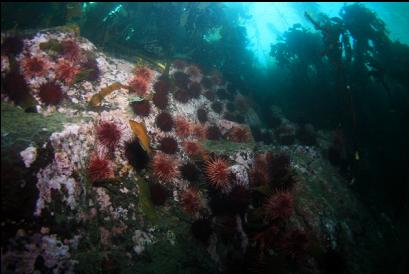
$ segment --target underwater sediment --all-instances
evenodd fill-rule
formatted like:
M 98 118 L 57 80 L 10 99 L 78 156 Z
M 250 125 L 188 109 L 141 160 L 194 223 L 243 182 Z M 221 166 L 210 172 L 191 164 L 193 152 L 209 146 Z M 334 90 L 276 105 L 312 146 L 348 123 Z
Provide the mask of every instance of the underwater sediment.
M 330 162 L 326 156 L 337 133 L 314 130 L 313 126 L 302 127 L 288 120 L 275 108 L 277 126 L 262 130 L 260 120 L 241 92 L 218 74 L 182 60 L 173 60 L 167 73 L 151 66 L 109 56 L 77 33 L 57 29 L 39 32 L 23 38 L 2 37 L 1 73 L 2 77 L 1 111 L 2 171 L 2 273 L 30 273 L 34 272 L 73 273 L 239 273 L 329 273 L 360 273 L 365 266 L 372 264 L 368 249 L 380 247 L 379 232 L 369 214 L 348 187 L 350 183 Z M 20 46 L 18 51 L 2 51 L 5 42 Z

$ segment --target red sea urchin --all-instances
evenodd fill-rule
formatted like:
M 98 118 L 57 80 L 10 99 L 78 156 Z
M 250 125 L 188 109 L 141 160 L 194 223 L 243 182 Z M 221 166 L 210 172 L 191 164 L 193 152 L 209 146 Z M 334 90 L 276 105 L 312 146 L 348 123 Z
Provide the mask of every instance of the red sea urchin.
M 202 205 L 199 194 L 198 190 L 194 188 L 190 188 L 181 193 L 180 198 L 181 205 L 184 210 L 188 213 L 190 214 L 194 214 L 199 211 L 202 207 Z
M 143 96 L 147 93 L 148 89 L 148 82 L 144 79 L 140 77 L 135 77 L 128 83 L 130 92 L 134 92 L 135 93 L 139 96 Z
M 211 185 L 218 189 L 223 189 L 230 184 L 229 175 L 230 175 L 229 166 L 228 162 L 225 160 L 221 158 L 214 158 L 206 161 L 204 165 L 204 171 Z
M 175 122 L 175 130 L 178 137 L 184 138 L 189 136 L 191 131 L 191 126 L 188 120 L 182 116 L 177 116 Z
M 47 105 L 58 105 L 62 100 L 64 96 L 61 86 L 58 83 L 54 82 L 48 82 L 41 85 L 40 84 L 39 90 L 39 94 L 38 94 L 43 103 Z
M 192 127 L 192 135 L 196 138 L 200 140 L 202 140 L 206 138 L 207 136 L 207 128 L 203 125 L 195 123 Z
M 289 192 L 281 192 L 281 191 L 272 195 L 266 202 L 264 206 L 265 214 L 267 220 L 269 221 L 282 220 L 286 219 L 290 217 L 293 211 L 293 197 L 291 193 Z
M 133 111 L 136 115 L 143 116 L 145 117 L 149 115 L 150 111 L 150 105 L 149 101 L 145 100 L 141 101 L 137 101 L 133 102 L 130 104 Z
M 174 138 L 170 137 L 165 137 L 160 140 L 160 144 L 159 149 L 163 152 L 167 154 L 174 154 L 176 153 L 178 149 L 178 145 L 176 140 Z
M 186 141 L 183 143 L 183 147 L 186 153 L 187 154 L 191 157 L 198 157 L 202 155 L 203 153 L 203 148 L 197 143 L 190 141 Z
M 64 81 L 67 85 L 71 85 L 74 83 L 76 75 L 80 72 L 80 70 L 79 66 L 74 65 L 73 63 L 67 60 L 60 58 L 56 67 L 56 78 L 59 80 Z
M 156 123 L 159 128 L 163 131 L 166 132 L 171 131 L 174 125 L 174 122 L 172 117 L 169 113 L 165 112 L 161 112 L 156 118 Z
M 148 82 L 149 82 L 153 74 L 153 72 L 148 68 L 144 67 L 140 67 L 136 69 L 135 72 L 136 77 L 141 78 L 145 81 Z
M 73 39 L 69 39 L 67 40 L 66 40 L 61 43 L 62 47 L 62 52 L 65 58 L 73 62 L 75 62 L 79 60 L 81 56 L 81 50 L 79 46 L 76 41 L 72 40 Z
M 249 142 L 251 139 L 251 132 L 247 128 L 239 127 L 234 127 L 229 131 L 228 135 L 231 141 L 232 140 L 234 142 L 238 142 L 240 143 L 245 142 Z
M 97 181 L 113 178 L 114 177 L 114 173 L 113 169 L 112 162 L 106 159 L 104 159 L 94 155 L 94 156 L 91 157 L 87 170 L 89 180 L 93 183 Z
M 97 138 L 100 143 L 106 147 L 111 151 L 114 151 L 115 148 L 118 144 L 121 138 L 122 134 L 121 130 L 120 129 L 114 122 L 106 121 L 101 121 L 96 127 L 96 132 Z
M 178 166 L 176 159 L 173 158 L 165 154 L 161 153 L 157 153 L 154 158 L 152 163 L 152 167 L 154 176 L 166 182 L 170 181 L 179 175 L 179 171 Z
M 39 56 L 35 56 L 31 57 L 27 56 L 22 59 L 21 64 L 23 72 L 26 77 L 30 78 L 38 76 L 43 76 L 46 74 L 49 67 L 49 62 L 44 58 Z

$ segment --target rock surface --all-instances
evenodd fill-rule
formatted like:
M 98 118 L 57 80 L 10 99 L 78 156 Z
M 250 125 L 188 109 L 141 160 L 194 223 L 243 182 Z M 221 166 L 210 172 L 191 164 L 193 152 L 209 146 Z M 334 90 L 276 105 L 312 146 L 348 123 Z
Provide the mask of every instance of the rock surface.
M 142 97 L 151 104 L 148 116 L 138 116 L 131 111 L 130 102 L 136 98 L 130 92 L 129 86 L 132 79 L 142 77 L 131 62 L 110 57 L 97 49 L 92 43 L 72 33 L 48 30 L 24 39 L 24 54 L 47 57 L 52 68 L 47 75 L 36 77 L 24 76 L 36 101 L 37 113 L 28 113 L 12 103 L 10 98 L 2 93 L 2 167 L 2 207 L 6 217 L 2 223 L 2 273 L 30 273 L 35 270 L 71 273 L 114 273 L 138 270 L 142 273 L 179 273 L 182 266 L 191 265 L 182 273 L 213 273 L 233 268 L 234 261 L 247 270 L 256 265 L 268 273 L 269 269 L 295 268 L 298 273 L 334 273 L 329 262 L 334 262 L 352 273 L 369 273 L 370 248 L 379 248 L 383 232 L 374 229 L 376 223 L 350 189 L 350 184 L 326 159 L 324 141 L 319 140 L 316 145 L 284 144 L 280 142 L 270 145 L 254 142 L 248 126 L 259 126 L 261 122 L 255 111 L 250 108 L 246 116 L 247 125 L 224 119 L 226 113 L 215 113 L 211 107 L 212 102 L 203 94 L 226 88 L 227 82 L 214 82 L 208 88 L 201 85 L 203 79 L 212 80 L 211 76 L 193 69 L 194 64 L 170 67 L 167 111 L 172 117 L 183 116 L 189 121 L 189 133 L 187 137 L 180 137 L 174 128 L 166 132 L 157 127 L 157 115 L 162 112 L 152 101 L 156 84 L 163 80 L 162 74 L 146 64 L 141 67 L 148 71 L 147 88 Z M 141 170 L 135 170 L 130 164 L 126 147 L 136 136 L 129 124 L 130 119 L 145 126 L 153 153 L 148 156 L 151 161 L 158 155 L 161 138 L 172 137 L 178 144 L 177 153 L 170 156 L 176 168 L 190 161 L 200 172 L 193 182 L 178 173 L 169 180 L 159 179 L 151 165 Z M 80 58 L 90 58 L 90 51 L 94 55 L 100 75 L 97 80 L 77 80 L 71 86 L 56 78 L 59 53 L 42 50 L 40 45 L 52 40 L 57 42 L 72 41 L 79 46 L 78 66 L 85 64 Z M 274 155 L 287 155 L 290 160 L 284 176 L 295 184 L 277 187 L 262 183 L 254 176 L 259 160 L 269 154 Z M 285 220 L 266 222 L 263 211 L 266 198 L 282 190 L 291 191 L 294 202 L 291 216 Z M 227 193 L 220 193 L 212 187 L 203 168 L 209 159 L 223 157 L 229 164 L 229 187 Z M 89 178 L 91 158 L 96 156 L 105 158 L 113 164 L 114 179 L 92 182 Z M 178 196 L 189 187 L 196 187 L 205 203 L 196 215 L 189 215 L 182 209 Z M 56 106 L 49 106 L 42 101 L 39 91 L 41 83 L 55 81 L 61 84 L 64 95 L 62 103 Z M 113 152 L 104 146 L 97 135 L 96 126 L 107 121 L 115 124 L 121 133 Z M 199 83 L 201 95 L 188 98 L 186 103 L 176 100 L 175 95 L 179 90 L 188 89 L 194 83 Z M 191 224 L 204 218 L 210 220 L 211 230 L 209 240 L 200 241 L 203 231 L 195 232 Z M 104 96 L 99 106 L 90 106 L 91 98 L 114 83 L 121 83 L 122 87 Z M 200 147 L 198 156 L 191 156 L 184 148 L 185 141 L 192 141 Z M 206 140 L 206 131 L 215 125 L 219 131 L 218 140 Z M 11 70 L 8 59 L 2 57 L 2 78 Z M 166 201 L 163 206 L 155 206 L 154 194 L 165 196 Z M 208 121 L 200 121 L 196 115 L 199 108 L 206 110 Z M 153 183 L 158 183 L 165 189 L 161 192 L 152 188 Z M 25 149 L 31 144 L 38 148 L 35 154 L 33 149 Z M 229 103 L 227 99 L 215 99 L 224 104 Z M 22 58 L 22 54 L 15 57 L 18 65 Z M 230 116 L 239 115 L 237 109 Z

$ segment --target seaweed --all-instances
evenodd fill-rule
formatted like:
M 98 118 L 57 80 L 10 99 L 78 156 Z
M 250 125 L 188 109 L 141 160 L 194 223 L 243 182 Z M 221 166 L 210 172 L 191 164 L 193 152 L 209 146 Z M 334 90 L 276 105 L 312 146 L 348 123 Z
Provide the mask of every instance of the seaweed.
M 98 93 L 92 96 L 89 102 L 90 106 L 95 107 L 99 106 L 104 98 L 108 95 L 112 93 L 112 92 L 121 88 L 127 88 L 127 86 L 125 86 L 118 82 L 116 82 L 106 87 L 101 89 Z

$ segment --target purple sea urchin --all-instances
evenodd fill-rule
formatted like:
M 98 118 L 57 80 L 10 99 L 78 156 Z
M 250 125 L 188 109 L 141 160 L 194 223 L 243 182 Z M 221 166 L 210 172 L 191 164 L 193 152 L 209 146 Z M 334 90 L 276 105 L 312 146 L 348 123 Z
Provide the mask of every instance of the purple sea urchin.
M 153 99 L 152 99 L 155 106 L 162 110 L 165 110 L 168 105 L 168 94 L 165 92 L 156 92 L 153 97 Z
M 145 100 L 141 101 L 137 101 L 133 102 L 130 104 L 133 111 L 136 115 L 143 116 L 145 117 L 149 115 L 150 111 L 150 105 L 149 101 Z
M 167 154 L 174 154 L 176 153 L 178 149 L 178 145 L 176 140 L 174 138 L 170 137 L 165 137 L 160 140 L 160 144 L 159 149 L 163 152 Z
M 174 122 L 172 117 L 169 113 L 165 112 L 161 112 L 156 118 L 156 123 L 159 128 L 163 131 L 166 132 L 171 131 L 174 125 Z
M 64 95 L 61 87 L 58 83 L 54 82 L 48 82 L 41 85 L 40 84 L 39 91 L 39 96 L 43 103 L 47 105 L 58 105 L 62 100 Z

